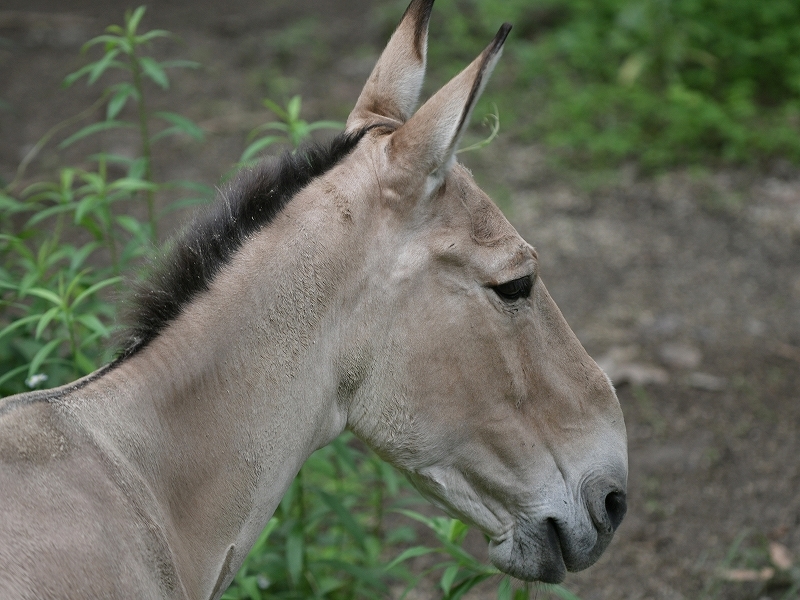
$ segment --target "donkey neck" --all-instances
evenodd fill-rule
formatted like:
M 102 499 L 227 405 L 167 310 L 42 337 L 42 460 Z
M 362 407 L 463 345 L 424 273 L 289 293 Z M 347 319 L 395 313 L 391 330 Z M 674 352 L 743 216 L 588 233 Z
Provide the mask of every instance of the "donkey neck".
M 336 315 L 342 311 L 342 286 L 349 257 L 334 226 L 323 224 L 325 210 L 314 208 L 314 194 L 302 192 L 275 221 L 246 244 L 212 282 L 161 335 L 96 382 L 91 411 L 81 411 L 89 429 L 113 453 L 120 454 L 149 486 L 166 524 L 169 539 L 182 581 L 203 582 L 189 596 L 207 598 L 220 576 L 224 584 L 230 580 L 304 461 L 313 451 L 329 442 L 346 427 L 346 408 L 338 400 L 338 380 L 334 358 L 340 337 Z

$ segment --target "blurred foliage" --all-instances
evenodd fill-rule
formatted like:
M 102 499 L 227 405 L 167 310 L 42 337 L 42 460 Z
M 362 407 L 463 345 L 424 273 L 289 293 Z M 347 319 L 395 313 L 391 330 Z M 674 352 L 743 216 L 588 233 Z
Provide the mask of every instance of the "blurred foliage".
M 780 157 L 800 163 L 800 3 L 795 0 L 528 0 L 455 0 L 437 3 L 431 25 L 429 67 L 447 78 L 475 57 L 475 50 L 487 44 L 504 20 L 514 24 L 501 67 L 495 73 L 490 96 L 514 125 L 514 134 L 526 139 L 544 140 L 566 163 L 591 168 L 633 160 L 648 169 L 703 162 L 711 164 L 757 163 Z M 390 11 L 383 9 L 380 16 L 388 21 Z M 406 2 L 398 0 L 395 9 Z
M 407 571 L 395 565 L 386 568 L 386 550 L 415 539 L 416 534 L 406 522 L 387 529 L 383 517 L 385 509 L 420 501 L 416 495 L 409 496 L 409 486 L 393 468 L 368 451 L 348 432 L 310 457 L 287 491 L 278 508 L 229 588 L 223 596 L 223 600 L 259 600 L 269 598 L 365 598 L 387 596 L 389 580 L 408 578 Z
M 124 26 L 112 25 L 84 45 L 83 53 L 95 47 L 103 48 L 99 58 L 65 77 L 65 87 L 85 77 L 91 86 L 110 70 L 122 71 L 126 78 L 103 89 L 96 104 L 77 116 L 54 126 L 24 158 L 13 180 L 0 189 L 0 395 L 59 385 L 91 372 L 113 358 L 108 345 L 115 312 L 106 292 L 119 288 L 122 274 L 133 270 L 155 245 L 158 220 L 168 211 L 210 200 L 213 192 L 206 186 L 188 181 L 155 182 L 152 174 L 150 146 L 160 139 L 181 134 L 202 141 L 202 131 L 188 119 L 176 113 L 148 110 L 149 89 L 143 84 L 146 79 L 163 90 L 169 89 L 168 68 L 198 66 L 188 61 L 158 61 L 146 53 L 153 40 L 171 36 L 163 30 L 138 31 L 145 8 L 126 12 Z M 27 167 L 42 147 L 65 128 L 85 119 L 105 104 L 104 119 L 86 124 L 60 142 L 61 149 L 83 139 L 98 141 L 98 134 L 129 129 L 138 133 L 140 154 L 133 157 L 115 155 L 101 149 L 86 159 L 94 168 L 61 167 L 56 181 L 43 181 L 18 189 Z M 155 210 L 155 193 L 178 188 L 192 193 L 159 212 Z M 131 215 L 137 205 L 145 204 L 148 218 L 145 223 Z M 137 120 L 120 118 L 129 104 Z

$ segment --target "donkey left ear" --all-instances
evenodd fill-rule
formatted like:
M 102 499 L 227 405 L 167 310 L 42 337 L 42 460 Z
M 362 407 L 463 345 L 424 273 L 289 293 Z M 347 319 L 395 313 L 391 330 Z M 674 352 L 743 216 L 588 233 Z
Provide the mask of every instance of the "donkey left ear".
M 455 154 L 460 140 L 467 126 L 472 112 L 501 54 L 503 45 L 511 28 L 511 24 L 505 23 L 500 29 L 491 43 L 471 64 L 427 101 L 408 121 L 392 134 L 390 149 L 391 159 L 401 161 L 414 171 L 428 177 L 433 176 L 433 181 L 429 182 L 433 187 L 442 180 L 455 161 Z

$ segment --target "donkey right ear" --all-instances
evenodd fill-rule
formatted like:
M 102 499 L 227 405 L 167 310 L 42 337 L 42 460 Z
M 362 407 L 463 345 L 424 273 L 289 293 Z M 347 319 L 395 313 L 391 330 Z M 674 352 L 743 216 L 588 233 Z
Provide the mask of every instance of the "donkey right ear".
M 399 127 L 413 114 L 420 94 L 425 72 L 428 30 L 428 25 L 434 0 L 411 0 L 397 28 L 385 48 L 365 85 L 353 110 L 347 120 L 346 131 L 351 132 L 378 123 L 393 123 Z

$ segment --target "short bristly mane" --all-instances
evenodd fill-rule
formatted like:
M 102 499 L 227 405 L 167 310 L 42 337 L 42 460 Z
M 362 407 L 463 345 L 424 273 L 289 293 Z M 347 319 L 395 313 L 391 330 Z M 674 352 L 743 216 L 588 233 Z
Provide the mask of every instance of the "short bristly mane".
M 136 285 L 133 296 L 127 303 L 127 325 L 119 345 L 120 351 L 116 362 L 123 360 L 143 348 L 164 330 L 200 292 L 207 290 L 214 277 L 253 233 L 270 223 L 298 191 L 337 164 L 356 146 L 367 130 L 340 134 L 324 145 L 314 143 L 305 145 L 294 153 L 286 153 L 279 159 L 268 160 L 253 168 L 243 170 L 223 189 L 214 203 L 191 223 L 171 244 L 171 249 L 157 260 L 146 279 Z

